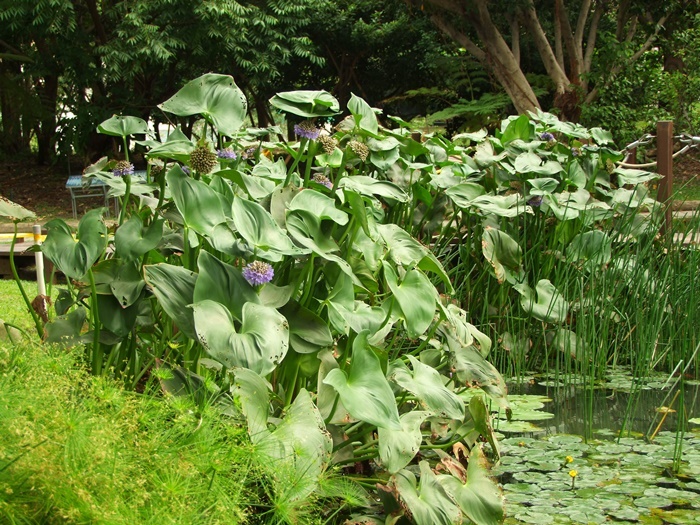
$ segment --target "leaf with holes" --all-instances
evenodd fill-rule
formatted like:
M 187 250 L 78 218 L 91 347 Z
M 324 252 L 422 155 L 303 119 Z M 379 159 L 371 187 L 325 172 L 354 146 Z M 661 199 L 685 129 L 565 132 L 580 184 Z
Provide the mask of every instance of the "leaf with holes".
M 237 331 L 231 314 L 225 306 L 210 300 L 204 300 L 191 305 L 194 312 L 194 321 L 197 337 L 207 351 L 208 355 L 228 368 L 241 367 L 248 368 L 263 376 L 272 372 L 282 360 L 288 351 L 289 341 L 289 328 L 287 320 L 275 309 L 250 302 L 244 304 L 242 310 L 242 323 L 239 331 Z
M 388 472 L 394 474 L 398 472 L 409 464 L 419 451 L 422 440 L 421 424 L 430 416 L 430 412 L 422 411 L 412 411 L 400 415 L 401 430 L 396 430 L 385 428 L 378 428 L 378 448 L 381 461 Z

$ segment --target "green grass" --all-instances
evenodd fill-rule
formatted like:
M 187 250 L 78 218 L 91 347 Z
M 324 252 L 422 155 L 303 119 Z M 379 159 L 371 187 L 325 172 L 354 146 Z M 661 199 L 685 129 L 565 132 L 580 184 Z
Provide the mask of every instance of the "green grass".
M 16 347 L 0 339 L 0 524 L 238 524 L 328 524 L 340 519 L 345 504 L 362 504 L 364 491 L 329 471 L 314 494 L 305 500 L 288 500 L 289 489 L 277 480 L 290 479 L 250 443 L 242 416 L 224 416 L 216 407 L 195 405 L 189 398 L 162 396 L 155 371 L 142 394 L 128 391 L 117 381 L 88 374 L 82 348 L 69 349 L 40 344 L 14 281 L 0 281 L 0 318 L 27 331 L 28 338 L 22 338 Z M 31 299 L 36 295 L 36 283 L 23 283 Z
M 0 523 L 159 523 L 243 523 L 254 494 L 250 492 L 257 471 L 245 432 L 241 427 L 229 424 L 211 409 L 199 410 L 187 401 L 175 400 L 169 404 L 160 399 L 124 391 L 118 384 L 108 379 L 90 376 L 76 362 L 78 356 L 73 352 L 27 344 L 15 347 L 0 345 L 0 466 Z

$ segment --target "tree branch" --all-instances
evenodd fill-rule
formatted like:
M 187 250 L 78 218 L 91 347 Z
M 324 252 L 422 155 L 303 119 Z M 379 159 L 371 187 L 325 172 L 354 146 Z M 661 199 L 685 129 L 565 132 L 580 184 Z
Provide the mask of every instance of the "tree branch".
M 604 9 L 603 4 L 598 4 L 594 12 L 589 29 L 585 51 L 583 67 L 583 73 L 590 73 L 597 37 L 597 31 Z M 584 79 L 584 86 L 587 86 L 587 80 Z
M 586 22 L 592 5 L 592 0 L 584 0 L 581 5 L 575 31 L 574 38 L 577 46 L 581 49 L 583 48 L 583 37 L 584 35 Z
M 555 53 L 556 59 L 561 69 L 564 70 L 565 66 L 564 61 L 564 55 L 562 41 L 562 29 L 558 12 L 558 3 L 555 3 L 554 35 L 555 47 Z
M 611 70 L 603 87 L 605 88 L 609 86 L 616 75 L 621 71 L 624 66 L 627 66 L 633 63 L 641 57 L 651 46 L 658 36 L 658 34 L 669 16 L 667 13 L 656 23 L 654 32 L 650 35 L 641 47 L 627 60 L 623 63 L 617 63 Z M 592 90 L 591 90 L 585 100 L 585 103 L 590 103 L 598 96 L 600 91 L 597 86 Z
M 565 72 L 559 65 L 537 16 L 533 2 L 530 0 L 527 6 L 523 11 L 523 16 L 526 23 L 531 32 L 531 34 L 548 74 L 555 84 L 557 88 L 557 92 L 563 93 L 570 82 Z M 484 0 L 479 0 L 478 5 Z
M 448 36 L 463 47 L 484 66 L 487 62 L 485 52 L 467 36 L 458 30 L 450 23 L 441 16 L 437 14 L 433 14 L 430 18 L 435 25 Z
M 515 60 L 520 65 L 520 58 L 521 54 L 520 49 L 520 24 L 518 18 L 515 16 L 509 16 L 508 19 L 510 27 L 511 33 L 511 50 Z

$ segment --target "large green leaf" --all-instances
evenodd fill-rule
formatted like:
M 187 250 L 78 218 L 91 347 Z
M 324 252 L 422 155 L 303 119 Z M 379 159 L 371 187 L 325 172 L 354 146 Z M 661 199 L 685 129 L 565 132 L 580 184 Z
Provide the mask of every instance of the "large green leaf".
M 565 299 L 552 283 L 547 279 L 541 279 L 537 284 L 534 292 L 527 283 L 519 283 L 513 288 L 521 294 L 521 306 L 527 313 L 542 321 L 560 324 L 566 320 L 569 305 Z
M 263 199 L 272 193 L 277 185 L 274 181 L 248 174 L 238 170 L 232 169 L 226 169 L 216 172 L 217 175 L 233 182 L 246 192 L 251 199 L 256 200 Z
M 356 175 L 343 177 L 338 184 L 340 188 L 345 188 L 365 196 L 380 196 L 400 202 L 407 202 L 409 198 L 407 194 L 401 188 L 389 181 L 378 180 L 369 176 Z
M 485 213 L 490 213 L 502 217 L 513 217 L 521 215 L 527 211 L 526 203 L 520 195 L 514 194 L 510 195 L 485 195 L 474 198 L 469 205 L 477 208 Z
M 430 468 L 428 461 L 421 461 L 419 465 L 420 471 L 420 485 L 416 480 L 414 474 L 407 470 L 402 470 L 396 475 L 395 482 L 396 489 L 400 497 L 408 508 L 416 525 L 454 525 L 461 522 L 461 513 Z
M 511 118 L 513 119 L 502 121 L 506 126 L 501 136 L 501 143 L 505 145 L 515 140 L 529 141 L 533 137 L 535 129 L 534 123 L 532 123 L 527 115 L 519 115 L 521 116 Z
M 11 201 L 0 195 L 0 217 L 7 217 L 13 220 L 21 221 L 23 220 L 32 219 L 36 217 L 34 213 L 18 204 Z
M 452 349 L 451 364 L 456 378 L 466 386 L 477 387 L 485 391 L 498 405 L 509 411 L 509 405 L 507 401 L 507 387 L 503 378 L 496 368 L 484 358 L 480 352 L 473 346 Z
M 340 225 L 345 225 L 348 221 L 348 217 L 345 212 L 337 208 L 334 200 L 329 197 L 311 189 L 306 189 L 296 195 L 289 204 L 288 210 L 304 210 L 316 215 L 321 220 L 329 219 Z
M 269 399 L 270 395 L 269 387 L 267 382 L 255 372 L 246 368 L 237 368 L 234 372 L 234 385 L 233 394 L 240 401 L 242 411 L 248 423 L 248 431 L 253 444 L 257 444 L 269 434 L 267 423 L 270 407 Z
M 226 204 L 224 197 L 205 183 L 187 176 L 178 165 L 170 169 L 166 176 L 167 183 L 177 208 L 184 220 L 185 224 L 201 235 L 210 235 L 214 230 L 216 226 L 226 221 L 226 215 L 224 211 Z
M 105 328 L 120 338 L 126 337 L 132 330 L 136 321 L 138 314 L 139 304 L 133 304 L 125 308 L 120 304 L 119 300 L 112 295 L 107 295 L 99 294 L 97 297 L 98 312 L 100 321 Z
M 140 215 L 134 214 L 125 222 L 119 227 L 115 233 L 115 245 L 118 256 L 122 259 L 128 261 L 134 260 L 140 257 L 156 247 L 162 239 L 164 222 L 162 218 L 155 218 L 145 230 Z
M 421 425 L 431 413 L 423 411 L 412 411 L 400 415 L 401 429 L 397 430 L 385 428 L 378 428 L 378 448 L 381 461 L 388 472 L 393 474 L 398 472 L 409 464 L 419 451 L 422 438 Z
M 273 431 L 268 433 L 258 442 L 256 449 L 261 455 L 269 459 L 269 467 L 273 477 L 276 496 L 282 498 L 287 502 L 304 501 L 318 486 L 319 478 L 326 468 L 330 460 L 333 443 L 330 435 L 326 430 L 323 420 L 308 391 L 301 389 L 281 421 Z
M 295 351 L 302 354 L 314 353 L 333 345 L 333 338 L 327 323 L 310 310 L 302 306 L 295 301 L 289 301 L 280 311 L 289 322 L 290 340 L 290 344 Z
M 567 260 L 577 262 L 583 262 L 584 267 L 588 269 L 594 269 L 602 265 L 609 263 L 612 255 L 611 250 L 611 240 L 605 232 L 598 230 L 591 230 L 591 231 L 580 233 L 575 237 L 567 248 Z
M 189 82 L 168 100 L 158 106 L 164 111 L 180 116 L 202 115 L 205 119 L 214 125 L 219 133 L 224 135 L 233 136 L 241 126 L 246 116 L 247 110 L 247 102 L 243 93 L 236 85 L 232 77 L 227 75 L 209 73 Z
M 485 187 L 481 184 L 470 182 L 464 182 L 448 188 L 445 193 L 453 200 L 456 205 L 462 208 L 470 207 L 473 200 L 485 194 Z
M 69 313 L 55 318 L 45 325 L 45 341 L 49 343 L 54 343 L 68 346 L 72 346 L 79 343 L 81 334 L 84 327 L 87 316 L 86 309 L 81 306 Z
M 403 361 L 399 359 L 392 362 L 387 374 L 389 380 L 394 382 L 415 396 L 421 403 L 423 409 L 429 410 L 435 415 L 447 418 L 460 420 L 464 419 L 464 404 L 461 398 L 444 385 L 446 378 L 433 368 L 412 356 L 408 355 L 413 371 L 411 372 Z
M 372 352 L 367 340 L 369 334 L 366 330 L 357 335 L 353 344 L 351 361 L 348 375 L 341 369 L 332 369 L 325 378 L 323 382 L 332 386 L 337 391 L 344 406 L 353 417 L 381 428 L 400 430 L 401 426 L 394 396 L 390 386 L 382 371 L 378 357 Z
M 518 173 L 535 173 L 540 175 L 549 176 L 557 174 L 563 171 L 563 168 L 559 162 L 549 160 L 543 161 L 537 154 L 530 152 L 524 152 L 517 156 L 514 162 L 514 167 Z
M 354 283 L 361 287 L 362 285 L 346 260 L 332 253 L 339 251 L 339 247 L 331 235 L 330 229 L 324 230 L 319 219 L 315 214 L 305 210 L 298 209 L 298 210 L 289 211 L 286 217 L 286 224 L 289 234 L 301 245 L 316 254 L 329 261 L 335 262 L 343 272 L 350 276 Z
M 148 124 L 143 119 L 132 116 L 121 116 L 115 115 L 98 125 L 96 132 L 113 136 L 125 137 L 136 134 L 148 134 Z
M 288 351 L 289 341 L 289 329 L 287 320 L 275 309 L 250 302 L 244 304 L 242 310 L 242 322 L 240 331 L 237 331 L 231 314 L 225 306 L 210 300 L 203 300 L 192 305 L 195 326 L 198 338 L 210 356 L 228 368 L 241 367 L 248 368 L 263 376 L 272 372 L 282 360 Z
M 193 291 L 193 302 L 200 302 L 208 299 L 224 305 L 237 320 L 242 320 L 242 311 L 243 305 L 249 302 L 257 303 L 261 302 L 254 288 L 244 278 L 239 269 L 221 261 L 213 255 L 205 251 L 201 251 L 198 260 L 199 274 Z
M 141 293 L 146 284 L 140 270 L 140 264 L 119 259 L 112 259 L 109 261 L 116 261 L 116 272 L 113 278 L 109 284 L 111 292 L 118 302 L 123 309 L 129 307 L 135 303 L 141 295 Z
M 48 232 L 46 240 L 42 246 L 42 252 L 69 278 L 81 280 L 103 253 L 107 245 L 107 229 L 103 219 L 105 208 L 92 209 L 84 215 L 78 226 L 77 241 L 73 238 L 70 228 L 60 219 L 55 219 L 49 222 L 45 226 Z
M 236 228 L 243 238 L 254 248 L 259 251 L 258 256 L 273 261 L 281 260 L 283 255 L 300 255 L 308 252 L 297 247 L 285 233 L 280 228 L 269 213 L 258 203 L 238 197 L 233 200 L 233 220 Z
M 442 265 L 437 259 L 434 254 L 399 226 L 395 224 L 389 223 L 390 224 L 377 225 L 376 227 L 387 247 L 389 257 L 397 264 L 402 266 L 408 270 L 416 266 L 422 270 L 435 273 L 443 282 L 447 288 L 448 294 L 453 292 L 452 284 Z
M 439 299 L 439 294 L 426 275 L 416 268 L 407 272 L 399 285 L 396 273 L 390 264 L 384 264 L 384 275 L 398 307 L 400 317 L 404 320 L 409 338 L 416 338 L 424 334 L 432 322 L 435 314 L 436 304 Z
M 376 115 L 372 108 L 361 98 L 353 94 L 352 94 L 347 106 L 355 121 L 356 126 L 363 130 L 375 136 L 378 132 L 378 123 Z
M 144 267 L 146 281 L 165 312 L 174 320 L 176 325 L 184 334 L 193 339 L 196 337 L 192 311 L 188 306 L 192 304 L 197 274 L 182 267 L 162 263 L 155 265 L 148 265 Z
M 338 101 L 329 93 L 325 91 L 315 91 L 299 90 L 294 91 L 278 93 L 270 99 L 270 104 L 274 107 L 283 111 L 302 117 L 308 118 L 332 116 L 340 112 L 340 107 Z
M 484 229 L 482 237 L 482 245 L 483 255 L 493 268 L 497 279 L 500 284 L 506 281 L 512 284 L 522 280 L 524 273 L 522 267 L 522 251 L 518 243 L 505 232 L 492 228 L 488 227 Z
M 503 503 L 504 499 L 496 483 L 488 477 L 488 466 L 481 447 L 477 445 L 472 448 L 469 458 L 466 474 L 466 482 L 454 476 L 444 475 L 438 476 L 438 481 L 446 491 L 458 505 L 464 515 L 477 525 L 499 525 L 503 520 L 504 516 Z

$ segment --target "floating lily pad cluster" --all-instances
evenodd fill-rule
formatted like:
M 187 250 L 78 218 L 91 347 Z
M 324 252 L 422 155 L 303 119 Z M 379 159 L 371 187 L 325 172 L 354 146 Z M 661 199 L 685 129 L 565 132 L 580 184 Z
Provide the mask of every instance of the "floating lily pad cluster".
M 700 432 L 688 433 L 683 439 L 683 459 L 678 477 L 670 475 L 677 434 L 670 432 L 661 432 L 652 443 L 636 437 L 623 438 L 614 441 L 594 440 L 585 444 L 580 436 L 556 435 L 540 439 L 525 437 L 511 437 L 501 440 L 502 462 L 492 470 L 502 482 L 506 498 L 507 524 L 601 524 L 605 523 L 634 524 L 638 523 L 660 525 L 667 523 L 682 524 L 700 523 Z

